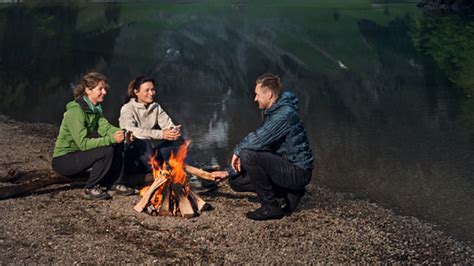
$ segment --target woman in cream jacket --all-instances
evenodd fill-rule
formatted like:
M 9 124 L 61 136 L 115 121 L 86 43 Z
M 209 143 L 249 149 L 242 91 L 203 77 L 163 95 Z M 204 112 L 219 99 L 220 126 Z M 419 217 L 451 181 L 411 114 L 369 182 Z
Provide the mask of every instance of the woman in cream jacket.
M 171 151 L 175 151 L 183 142 L 180 129 L 181 125 L 175 125 L 172 120 L 159 104 L 155 101 L 154 97 L 156 93 L 155 88 L 155 81 L 151 78 L 140 76 L 130 82 L 127 92 L 127 102 L 122 106 L 119 121 L 120 127 L 132 133 L 135 140 L 131 143 L 126 155 L 126 159 L 128 172 L 138 172 L 143 170 L 150 171 L 150 167 L 148 163 L 150 157 L 157 150 L 157 159 L 161 162 L 169 159 Z

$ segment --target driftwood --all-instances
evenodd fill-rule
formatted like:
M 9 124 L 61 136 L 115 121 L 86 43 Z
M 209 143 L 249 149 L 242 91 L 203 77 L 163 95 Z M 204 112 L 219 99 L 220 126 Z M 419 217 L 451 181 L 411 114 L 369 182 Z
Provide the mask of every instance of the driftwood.
M 67 178 L 58 174 L 50 169 L 39 169 L 41 170 L 21 171 L 13 170 L 8 172 L 8 174 L 4 176 L 0 176 L 0 183 L 11 183 L 16 185 L 0 187 L 0 200 L 6 199 L 26 194 L 45 187 L 56 184 L 66 184 L 82 182 L 86 182 L 88 178 L 88 174 L 84 174 L 73 178 Z M 141 175 L 130 176 L 129 185 L 134 186 L 140 186 L 152 183 L 154 179 L 150 174 L 145 175 Z
M 49 186 L 55 184 L 66 184 L 70 183 L 83 182 L 87 180 L 88 176 L 80 176 L 76 178 L 67 178 L 58 174 L 51 170 L 47 169 L 43 170 L 11 172 L 6 176 L 0 178 L 1 182 L 14 182 L 20 180 L 29 180 L 23 183 L 16 185 L 10 186 L 0 187 L 0 200 L 6 199 L 29 193 L 35 190 Z
M 5 183 L 12 183 L 16 185 L 0 187 L 0 200 L 11 198 L 30 193 L 34 191 L 51 185 L 60 184 L 67 184 L 87 181 L 88 177 L 86 174 L 73 178 L 67 178 L 58 174 L 50 169 L 39 169 L 41 170 L 21 171 L 13 170 L 8 172 L 8 174 L 4 176 L 0 176 L 0 182 Z M 185 168 L 186 172 L 196 175 L 200 178 L 213 181 L 215 180 L 211 173 L 192 166 L 186 165 Z M 151 183 L 152 179 L 152 175 L 147 175 L 143 177 L 133 177 L 130 185 Z

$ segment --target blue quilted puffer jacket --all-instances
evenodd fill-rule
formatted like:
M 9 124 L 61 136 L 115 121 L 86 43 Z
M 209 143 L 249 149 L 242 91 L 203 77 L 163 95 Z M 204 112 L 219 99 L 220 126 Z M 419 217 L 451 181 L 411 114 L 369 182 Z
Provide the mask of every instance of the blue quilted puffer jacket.
M 314 159 L 302 121 L 298 113 L 298 100 L 295 94 L 288 90 L 283 92 L 277 101 L 268 109 L 264 111 L 263 125 L 255 131 L 248 134 L 235 148 L 234 153 L 239 156 L 241 149 L 248 149 L 258 151 L 268 151 L 286 158 L 295 165 L 305 169 L 312 169 Z

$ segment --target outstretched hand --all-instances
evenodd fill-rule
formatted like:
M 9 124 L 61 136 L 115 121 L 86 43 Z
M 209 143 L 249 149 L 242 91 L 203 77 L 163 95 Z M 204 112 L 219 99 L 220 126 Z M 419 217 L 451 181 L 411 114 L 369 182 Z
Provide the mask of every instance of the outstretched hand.
M 226 171 L 213 171 L 215 172 L 211 172 L 212 177 L 217 181 L 220 181 L 225 179 L 229 177 L 229 173 Z

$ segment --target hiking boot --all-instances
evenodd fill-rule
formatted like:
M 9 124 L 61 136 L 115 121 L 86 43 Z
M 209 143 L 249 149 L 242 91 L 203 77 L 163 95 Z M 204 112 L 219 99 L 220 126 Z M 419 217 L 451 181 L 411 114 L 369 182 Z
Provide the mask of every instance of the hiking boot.
M 122 196 L 127 196 L 134 195 L 136 194 L 136 190 L 132 188 L 122 184 L 115 184 L 117 185 L 113 185 L 110 190 L 117 195 Z
M 254 220 L 259 221 L 275 219 L 279 219 L 283 218 L 285 214 L 279 205 L 280 204 L 264 204 L 259 208 L 253 211 L 248 212 L 246 215 L 248 218 Z
M 110 199 L 111 197 L 103 188 L 97 185 L 98 186 L 96 186 L 92 188 L 88 188 L 84 189 L 83 197 L 87 199 L 103 200 Z

